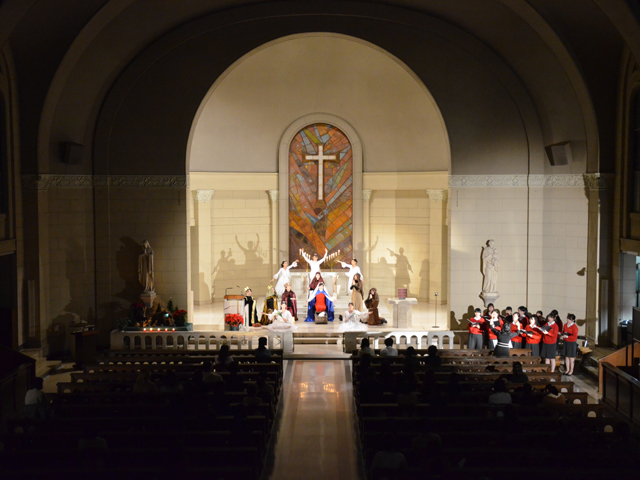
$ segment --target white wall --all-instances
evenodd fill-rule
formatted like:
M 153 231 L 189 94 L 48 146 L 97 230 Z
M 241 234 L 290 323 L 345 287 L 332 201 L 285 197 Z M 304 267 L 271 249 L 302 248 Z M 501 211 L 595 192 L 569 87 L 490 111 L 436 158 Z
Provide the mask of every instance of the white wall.
M 438 108 L 425 87 L 394 58 L 376 47 L 350 37 L 321 33 L 284 38 L 255 50 L 238 61 L 213 85 L 194 122 L 188 157 L 191 171 L 262 172 L 277 172 L 278 147 L 282 134 L 296 119 L 312 113 L 325 112 L 345 119 L 358 133 L 364 149 L 364 171 L 392 172 L 449 170 L 450 154 L 447 133 Z
M 583 186 L 559 187 L 485 187 L 452 187 L 451 192 L 451 310 L 458 321 L 473 308 L 484 305 L 479 297 L 482 287 L 481 256 L 482 248 L 488 239 L 494 239 L 500 255 L 498 283 L 499 298 L 495 303 L 497 308 L 527 306 L 531 311 L 541 310 L 546 313 L 556 308 L 563 317 L 568 313 L 575 313 L 582 331 L 586 310 L 586 280 L 588 203 Z

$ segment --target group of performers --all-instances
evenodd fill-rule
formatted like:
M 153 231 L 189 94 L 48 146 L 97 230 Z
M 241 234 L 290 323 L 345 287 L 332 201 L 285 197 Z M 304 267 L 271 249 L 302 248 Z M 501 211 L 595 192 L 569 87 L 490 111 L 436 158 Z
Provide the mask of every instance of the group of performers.
M 559 339 L 564 339 L 564 352 L 567 375 L 573 374 L 577 352 L 578 327 L 575 323 L 575 315 L 568 313 L 565 325 L 555 309 L 545 317 L 542 311 L 538 311 L 535 315 L 530 314 L 526 307 L 522 306 L 514 313 L 510 306 L 506 308 L 502 316 L 493 304 L 489 304 L 486 311 L 476 308 L 473 317 L 469 319 L 469 332 L 468 349 L 476 349 L 489 348 L 494 349 L 494 355 L 500 357 L 509 357 L 511 348 L 526 348 L 531 350 L 532 356 L 539 356 L 544 359 L 546 364 L 551 364 L 551 372 L 555 371 Z
M 291 288 L 291 269 L 298 265 L 297 260 L 290 264 L 285 259 L 277 273 L 271 279 L 276 282 L 273 294 L 266 297 L 261 319 L 258 319 L 256 304 L 250 288 L 245 288 L 245 319 L 247 319 L 247 326 L 262 325 L 273 331 L 295 331 L 297 318 L 297 302 L 296 295 Z M 339 326 L 339 331 L 357 331 L 366 330 L 367 325 L 377 325 L 384 322 L 378 314 L 379 297 L 376 288 L 371 288 L 364 298 L 364 278 L 355 258 L 350 263 L 340 262 L 343 268 L 348 268 L 348 287 L 351 292 L 351 301 L 346 312 L 338 318 L 345 321 Z M 335 301 L 326 289 L 320 266 L 328 258 L 328 252 L 325 248 L 325 254 L 321 259 L 317 253 L 310 257 L 306 252 L 301 252 L 303 257 L 309 266 L 309 280 L 307 298 L 308 304 L 306 322 L 315 322 L 316 316 L 325 317 L 327 321 L 331 322 L 335 320 L 334 305 Z

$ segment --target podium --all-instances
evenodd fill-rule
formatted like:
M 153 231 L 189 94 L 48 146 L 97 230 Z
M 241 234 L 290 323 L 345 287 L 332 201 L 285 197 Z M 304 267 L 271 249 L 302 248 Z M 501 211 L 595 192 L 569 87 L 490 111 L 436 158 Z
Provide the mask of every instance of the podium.
M 99 332 L 95 330 L 82 330 L 77 332 L 73 332 L 72 334 L 75 338 L 75 363 L 74 368 L 81 369 L 86 365 L 95 364 L 96 360 L 96 343 Z
M 243 315 L 244 311 L 244 295 L 224 295 L 224 315 L 233 314 L 238 314 Z

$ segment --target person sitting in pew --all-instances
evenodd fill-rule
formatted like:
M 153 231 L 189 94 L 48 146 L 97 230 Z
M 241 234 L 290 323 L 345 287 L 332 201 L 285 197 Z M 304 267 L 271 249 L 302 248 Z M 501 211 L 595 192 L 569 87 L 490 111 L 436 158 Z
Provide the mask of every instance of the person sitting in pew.
M 229 354 L 230 348 L 228 344 L 223 344 L 219 350 L 219 354 L 215 357 L 215 361 L 216 367 L 227 367 L 234 362 L 234 358 Z
M 258 348 L 254 352 L 254 356 L 257 363 L 270 363 L 272 354 L 270 350 L 267 347 L 268 340 L 265 336 L 258 339 Z
M 382 436 L 382 449 L 375 454 L 373 458 L 370 471 L 372 480 L 380 480 L 385 479 L 392 480 L 400 477 L 402 473 L 406 470 L 407 466 L 406 458 L 401 452 L 397 452 L 395 448 L 396 438 L 394 434 L 387 432 Z
M 233 362 L 228 365 L 227 369 L 229 373 L 225 378 L 225 382 L 226 390 L 230 392 L 238 392 L 244 390 L 244 383 L 243 379 L 239 374 L 239 366 L 237 362 Z
M 25 414 L 27 418 L 31 420 L 44 419 L 47 417 L 46 406 L 46 398 L 43 392 L 43 379 L 40 377 L 36 377 L 33 383 L 33 387 L 26 392 L 25 399 Z
M 504 405 L 512 403 L 512 399 L 511 394 L 507 391 L 506 387 L 506 383 L 503 379 L 499 379 L 495 381 L 493 389 L 494 393 L 491 394 L 488 399 L 488 403 L 492 405 Z
M 149 373 L 146 371 L 142 371 L 137 374 L 137 378 L 135 383 L 133 387 L 133 393 L 145 394 L 150 393 L 156 393 L 158 390 L 157 386 L 149 379 Z
M 362 338 L 360 348 L 358 352 L 358 356 L 361 357 L 365 355 L 370 355 L 371 357 L 375 356 L 375 352 L 370 346 L 370 342 L 368 338 Z
M 412 439 L 412 449 L 415 456 L 415 460 L 413 466 L 424 467 L 428 463 L 442 446 L 442 440 L 439 435 L 431 431 L 431 423 L 427 417 L 421 421 L 420 431 L 418 435 Z
M 555 386 L 548 384 L 545 388 L 546 395 L 542 399 L 542 404 L 558 404 L 563 405 L 567 403 L 566 398 L 563 394 L 559 392 Z
M 532 385 L 527 382 L 520 388 L 516 389 L 517 396 L 516 399 L 516 403 L 525 406 L 534 406 L 540 404 L 540 398 L 538 394 L 534 390 Z
M 258 389 L 256 385 L 251 383 L 246 386 L 246 391 L 247 395 L 242 399 L 242 403 L 247 409 L 247 413 L 251 416 L 253 410 L 255 414 L 259 413 L 256 408 L 256 407 L 264 402 L 258 395 Z
M 464 390 L 462 386 L 459 382 L 459 374 L 453 371 L 448 377 L 448 381 L 445 390 L 447 397 L 450 402 L 455 402 L 459 399 L 462 394 Z
M 442 364 L 442 360 L 438 353 L 438 348 L 434 345 L 430 345 L 427 351 L 427 356 L 424 360 L 425 367 L 429 369 L 438 369 Z
M 409 346 L 404 353 L 404 357 L 403 362 L 406 367 L 417 368 L 420 364 L 420 360 L 417 355 L 415 348 L 413 346 Z
M 393 348 L 394 340 L 390 337 L 389 337 L 385 339 L 384 343 L 386 347 L 380 351 L 380 357 L 397 357 L 398 353 L 397 349 Z
M 441 390 L 439 385 L 437 379 L 435 372 L 431 369 L 427 369 L 423 378 L 422 386 L 420 391 L 421 397 L 422 402 L 434 405 L 440 405 L 442 402 Z
M 517 361 L 512 363 L 512 373 L 503 377 L 510 383 L 526 383 L 529 381 L 528 376 L 524 373 L 522 363 Z
M 258 389 L 258 395 L 262 399 L 264 403 L 273 403 L 275 400 L 275 391 L 274 386 L 267 382 L 268 375 L 266 371 L 260 371 L 256 384 Z

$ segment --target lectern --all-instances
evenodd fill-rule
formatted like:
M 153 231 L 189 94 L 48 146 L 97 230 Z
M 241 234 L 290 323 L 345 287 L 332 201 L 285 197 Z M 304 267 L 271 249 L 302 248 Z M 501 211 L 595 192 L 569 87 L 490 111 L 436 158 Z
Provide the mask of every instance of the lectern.
M 74 368 L 80 369 L 89 364 L 95 364 L 96 360 L 96 344 L 98 331 L 91 329 L 84 329 L 81 331 L 71 333 L 75 336 L 75 358 L 76 362 Z

